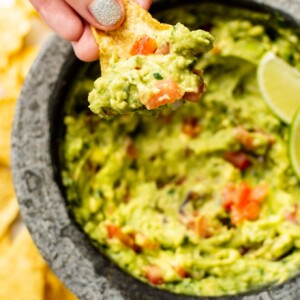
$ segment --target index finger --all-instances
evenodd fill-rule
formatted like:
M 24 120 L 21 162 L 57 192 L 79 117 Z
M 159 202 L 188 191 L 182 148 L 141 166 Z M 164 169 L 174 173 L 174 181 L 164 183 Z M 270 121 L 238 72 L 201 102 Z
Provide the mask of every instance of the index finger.
M 59 0 L 53 0 L 49 1 L 45 0 L 29 0 L 50 28 L 63 38 L 70 41 L 77 41 L 81 36 L 83 32 L 84 28 L 83 24 L 80 18 L 76 13 L 65 1 Z

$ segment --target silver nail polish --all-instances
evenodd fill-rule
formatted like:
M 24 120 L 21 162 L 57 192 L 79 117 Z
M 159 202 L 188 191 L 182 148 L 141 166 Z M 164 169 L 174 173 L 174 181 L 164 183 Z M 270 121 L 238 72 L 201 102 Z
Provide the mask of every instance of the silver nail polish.
M 92 14 L 97 21 L 102 25 L 107 26 L 111 26 L 115 24 L 121 19 L 122 15 L 122 11 L 121 7 L 117 1 L 113 0 L 94 0 L 89 7 L 89 9 Z

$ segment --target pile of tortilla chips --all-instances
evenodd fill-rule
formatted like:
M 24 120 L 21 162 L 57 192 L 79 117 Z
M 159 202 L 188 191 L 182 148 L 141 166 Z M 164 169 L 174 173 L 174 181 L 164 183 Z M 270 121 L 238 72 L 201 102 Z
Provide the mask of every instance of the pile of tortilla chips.
M 33 36 L 34 32 L 46 34 L 46 29 L 27 0 L 1 0 L 0 5 L 0 127 L 0 300 L 63 300 L 76 299 L 74 295 L 69 292 L 55 276 L 42 258 L 34 245 L 28 232 L 20 219 L 19 210 L 13 187 L 10 166 L 10 135 L 15 105 L 26 74 L 37 53 L 39 46 L 40 37 Z

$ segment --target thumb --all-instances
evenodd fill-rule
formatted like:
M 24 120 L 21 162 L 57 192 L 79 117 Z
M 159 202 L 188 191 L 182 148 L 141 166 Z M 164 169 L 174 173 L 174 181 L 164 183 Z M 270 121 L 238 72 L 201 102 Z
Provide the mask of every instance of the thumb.
M 122 0 L 66 0 L 67 3 L 83 18 L 90 24 L 99 29 L 105 31 L 115 30 L 117 28 L 123 23 L 125 17 L 125 13 L 124 6 Z

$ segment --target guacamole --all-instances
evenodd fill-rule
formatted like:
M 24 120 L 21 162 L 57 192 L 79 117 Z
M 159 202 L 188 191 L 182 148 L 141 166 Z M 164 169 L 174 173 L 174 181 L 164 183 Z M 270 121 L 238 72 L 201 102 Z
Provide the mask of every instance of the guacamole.
M 203 28 L 210 31 L 216 40 L 213 50 L 203 55 L 194 68 L 204 69 L 204 76 L 208 89 L 199 103 L 187 103 L 173 112 L 162 108 L 157 118 L 137 114 L 120 116 L 109 120 L 104 120 L 93 114 L 86 107 L 86 96 L 94 81 L 87 75 L 80 75 L 70 93 L 65 118 L 66 131 L 62 148 L 62 176 L 67 195 L 68 205 L 75 219 L 96 246 L 120 267 L 131 275 L 156 287 L 180 294 L 213 296 L 239 293 L 270 284 L 278 284 L 299 272 L 300 264 L 300 185 L 291 168 L 287 151 L 288 127 L 277 118 L 266 105 L 258 88 L 256 73 L 259 60 L 268 51 L 272 51 L 295 67 L 300 69 L 300 48 L 299 36 L 280 19 L 270 15 L 212 5 L 186 6 L 181 10 L 172 9 L 158 16 L 168 22 L 184 21 L 192 29 Z
M 174 102 L 181 99 L 195 102 L 199 100 L 204 91 L 204 83 L 202 77 L 202 70 L 195 67 L 201 54 L 210 50 L 212 47 L 213 38 L 209 33 L 202 30 L 191 31 L 183 25 L 179 23 L 169 29 L 161 31 L 152 37 L 146 36 L 139 37 L 132 46 L 130 53 L 132 56 L 126 60 L 122 60 L 117 62 L 111 61 L 110 65 L 102 76 L 95 81 L 94 88 L 89 95 L 90 109 L 103 118 L 110 118 L 115 115 L 132 113 L 138 111 L 145 114 L 147 113 L 152 115 L 158 112 L 149 111 Z

